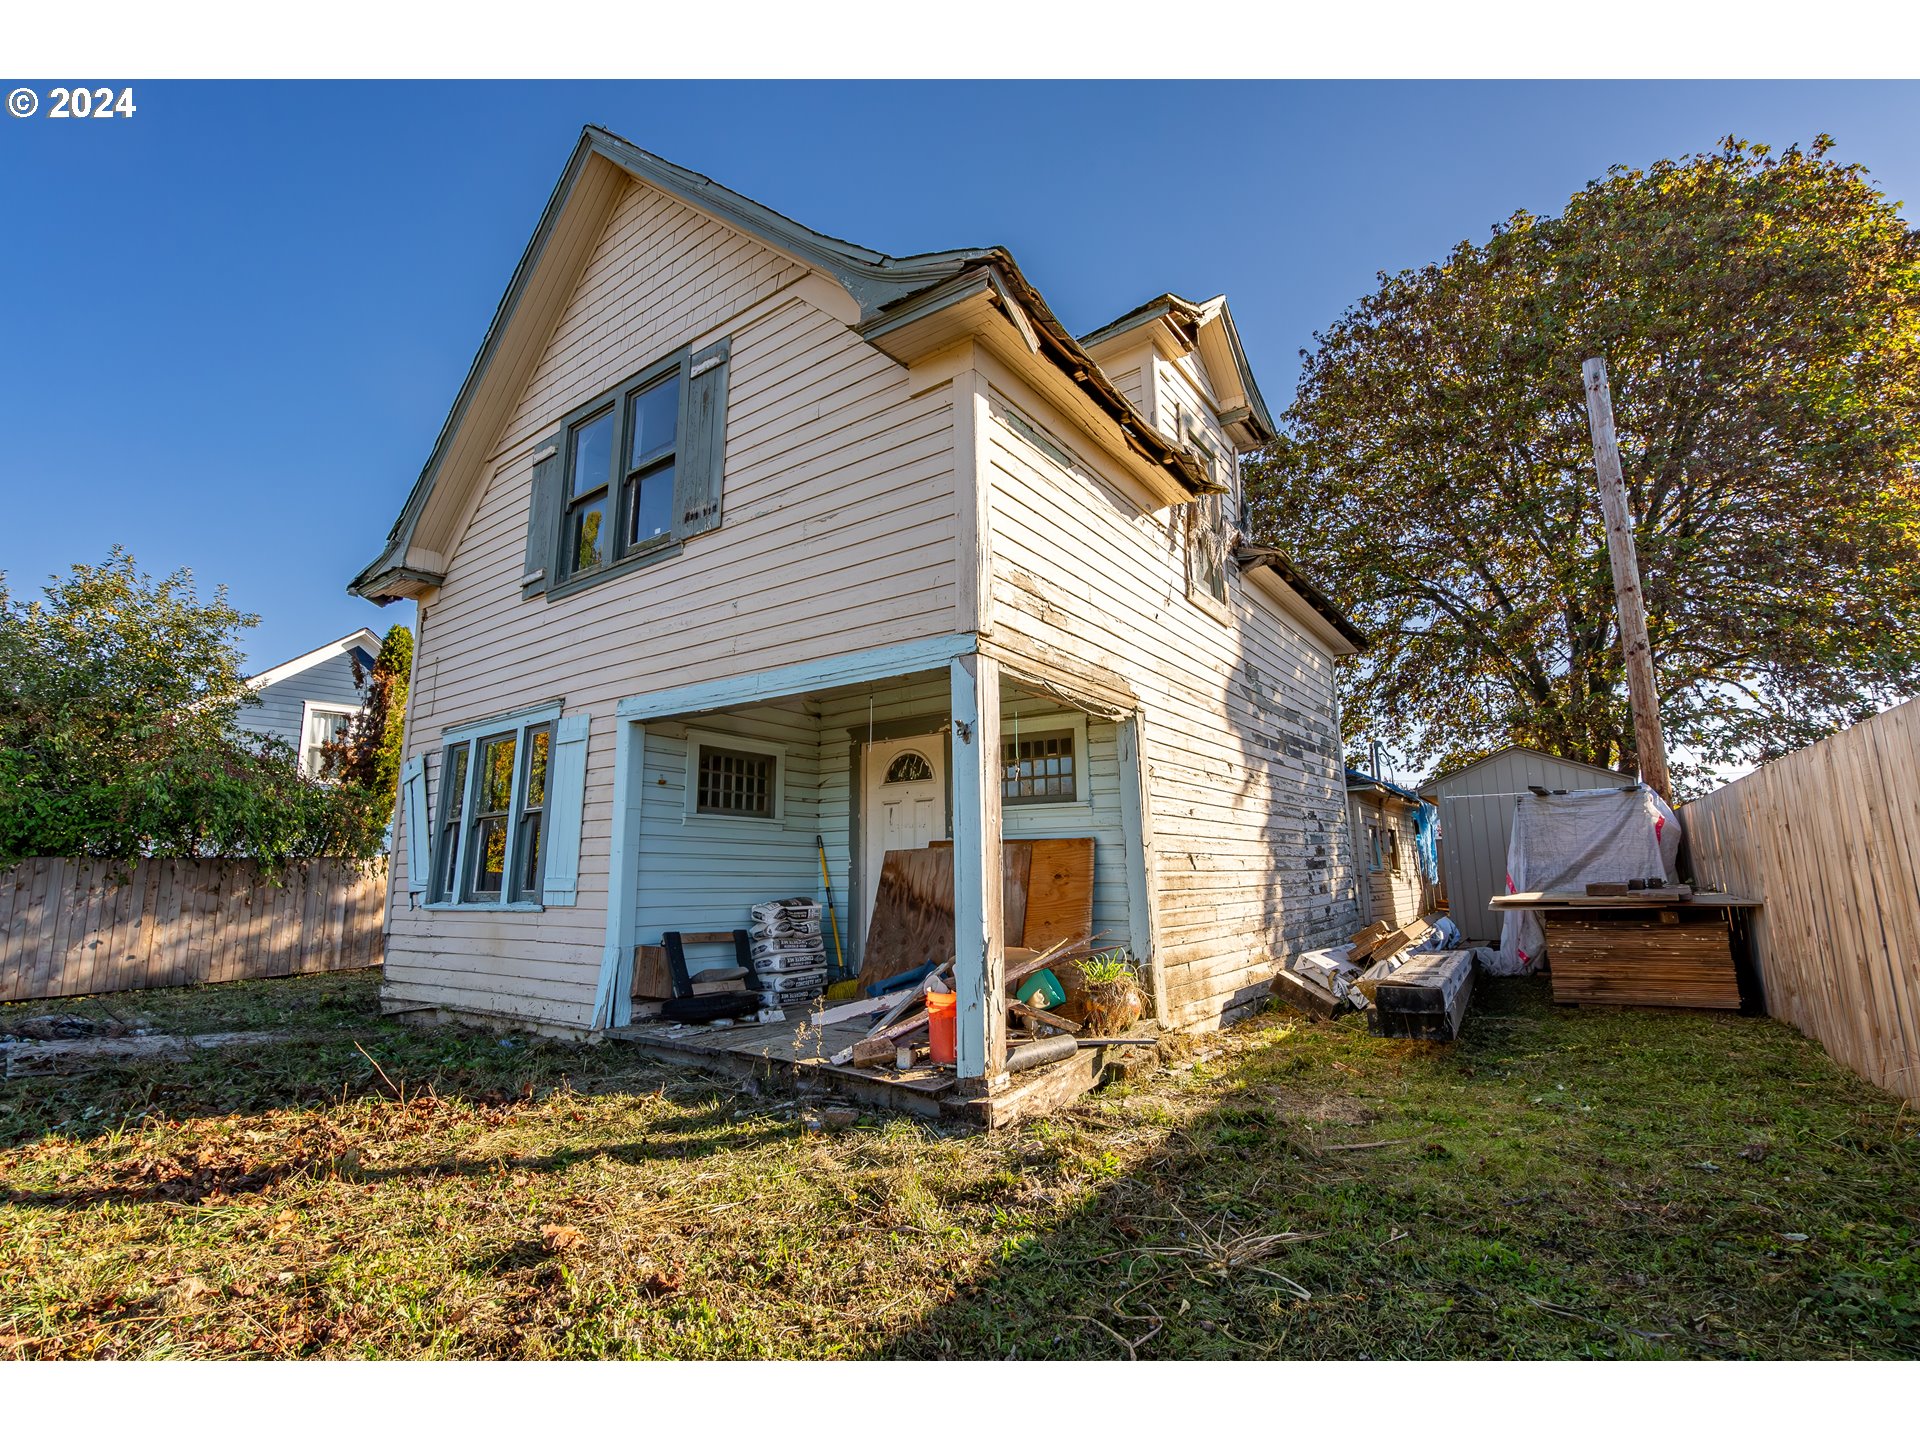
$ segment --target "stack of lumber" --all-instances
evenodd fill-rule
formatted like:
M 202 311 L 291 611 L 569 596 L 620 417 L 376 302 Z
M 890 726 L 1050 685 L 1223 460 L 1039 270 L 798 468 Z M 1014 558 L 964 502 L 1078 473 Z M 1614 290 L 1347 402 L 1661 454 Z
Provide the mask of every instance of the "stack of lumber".
M 1276 977 L 1269 989 L 1289 1005 L 1317 1018 L 1330 1018 L 1348 1008 L 1368 1009 L 1377 983 L 1403 966 L 1419 946 L 1430 942 L 1437 918 L 1430 916 L 1396 927 L 1380 921 L 1355 934 L 1347 945 L 1296 955 Z
M 1741 1004 L 1726 914 L 1716 910 L 1650 908 L 1647 912 L 1569 908 L 1545 913 L 1553 997 L 1557 1003 L 1630 1005 L 1737 1010 Z
M 1411 956 L 1391 974 L 1377 981 L 1368 1018 L 1370 1032 L 1380 1036 L 1447 1042 L 1457 1039 L 1469 1004 L 1474 976 L 1472 951 L 1454 950 L 1425 952 Z

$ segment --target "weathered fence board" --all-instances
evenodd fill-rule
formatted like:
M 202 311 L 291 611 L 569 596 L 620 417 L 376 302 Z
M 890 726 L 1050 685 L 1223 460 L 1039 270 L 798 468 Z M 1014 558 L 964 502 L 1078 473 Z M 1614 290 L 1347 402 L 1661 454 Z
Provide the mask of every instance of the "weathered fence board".
M 1754 944 L 1770 1012 L 1819 1040 L 1836 1060 L 1889 1091 L 1920 1101 L 1920 701 L 1911 701 L 1780 760 L 1687 805 L 1681 813 L 1697 877 L 1706 887 L 1764 898 L 1764 908 L 1754 914 Z
M 277 883 L 264 879 L 252 862 L 216 860 L 142 860 L 124 875 L 111 862 L 43 857 L 0 870 L 0 1002 L 186 985 L 368 967 L 382 963 L 386 874 L 384 863 L 366 871 L 349 862 L 318 861 L 287 867 Z

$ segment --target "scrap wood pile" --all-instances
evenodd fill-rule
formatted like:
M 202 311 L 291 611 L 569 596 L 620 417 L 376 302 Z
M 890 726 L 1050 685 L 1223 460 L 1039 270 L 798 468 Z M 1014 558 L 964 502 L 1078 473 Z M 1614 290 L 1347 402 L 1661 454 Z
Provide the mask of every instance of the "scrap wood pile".
M 1330 1018 L 1350 1010 L 1366 1011 L 1372 1033 L 1406 1038 L 1451 1039 L 1457 1036 L 1471 990 L 1474 961 L 1472 950 L 1459 949 L 1461 937 L 1450 918 L 1431 916 L 1396 927 L 1380 921 L 1355 934 L 1347 944 L 1294 956 L 1272 982 L 1272 992 L 1294 1008 L 1317 1018 Z
M 1151 1043 L 1105 1035 L 1088 1035 L 1089 1024 L 1062 1014 L 1064 988 L 1044 981 L 1052 978 L 1051 966 L 1087 954 L 1087 941 L 1060 940 L 1042 951 L 1009 947 L 1004 978 L 1008 1019 L 1022 1028 L 1024 1036 L 1009 1036 L 1007 1070 L 1012 1073 L 1069 1058 L 1081 1049 L 1113 1044 Z M 906 1071 L 928 1063 L 944 1067 L 954 1064 L 953 1001 L 938 998 L 952 995 L 954 961 L 950 958 L 903 993 L 860 1040 L 832 1055 L 832 1063 L 860 1068 L 891 1067 Z M 935 1028 L 943 1010 L 945 1024 Z

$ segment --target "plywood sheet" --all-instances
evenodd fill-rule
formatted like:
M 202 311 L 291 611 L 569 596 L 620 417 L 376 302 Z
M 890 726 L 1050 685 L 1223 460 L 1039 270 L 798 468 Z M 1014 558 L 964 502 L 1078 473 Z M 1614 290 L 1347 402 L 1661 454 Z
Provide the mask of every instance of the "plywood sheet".
M 1059 940 L 1084 941 L 1092 936 L 1094 856 L 1096 842 L 1090 837 L 1033 841 L 1022 943 L 1028 948 L 1042 951 Z
M 860 970 L 860 979 L 867 984 L 951 957 L 953 945 L 953 852 L 950 844 L 937 844 L 921 850 L 888 851 L 885 856 Z M 1003 932 L 1005 945 L 1033 947 L 1035 888 L 1042 890 L 1041 923 L 1043 933 L 1057 937 L 1063 926 L 1079 925 L 1080 938 L 1091 929 L 1093 840 L 1089 838 L 1058 841 L 1007 841 L 1002 844 Z

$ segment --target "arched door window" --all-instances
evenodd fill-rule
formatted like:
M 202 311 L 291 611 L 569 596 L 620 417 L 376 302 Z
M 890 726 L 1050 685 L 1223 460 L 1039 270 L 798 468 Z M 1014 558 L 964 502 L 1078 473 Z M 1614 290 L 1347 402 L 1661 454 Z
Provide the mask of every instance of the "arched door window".
M 927 758 L 918 752 L 909 750 L 903 752 L 894 758 L 885 774 L 885 784 L 895 784 L 931 781 L 934 777 L 933 769 Z

